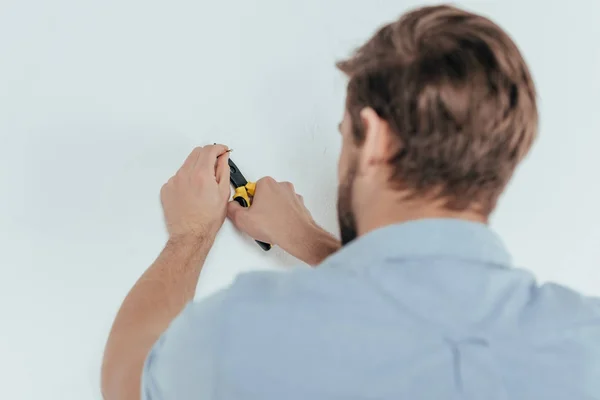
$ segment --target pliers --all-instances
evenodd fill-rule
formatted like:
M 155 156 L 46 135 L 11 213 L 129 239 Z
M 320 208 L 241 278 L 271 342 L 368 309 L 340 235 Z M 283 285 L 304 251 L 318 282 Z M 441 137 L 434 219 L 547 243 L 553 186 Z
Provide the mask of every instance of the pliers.
M 239 203 L 243 207 L 250 207 L 253 198 L 256 190 L 256 182 L 248 182 L 235 164 L 231 159 L 228 159 L 228 163 L 230 168 L 230 181 L 234 189 L 233 200 Z M 263 250 L 268 251 L 272 248 L 271 244 L 256 240 L 257 243 Z

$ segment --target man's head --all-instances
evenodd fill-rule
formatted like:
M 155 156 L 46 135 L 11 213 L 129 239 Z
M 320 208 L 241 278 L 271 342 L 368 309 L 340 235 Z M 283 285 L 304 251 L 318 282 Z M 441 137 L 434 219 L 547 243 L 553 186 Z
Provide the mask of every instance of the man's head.
M 340 185 L 338 199 L 338 211 L 343 242 L 347 243 L 368 228 L 360 228 L 361 220 L 374 212 L 402 213 L 404 207 L 436 209 L 436 216 L 470 214 L 486 220 L 511 177 L 517 165 L 529 151 L 537 131 L 537 112 L 535 88 L 526 64 L 517 47 L 503 30 L 486 18 L 449 6 L 422 8 L 403 15 L 399 20 L 383 27 L 349 59 L 339 62 L 336 66 L 349 77 L 345 115 L 340 127 L 343 143 L 339 166 Z M 382 199 L 387 199 L 388 209 L 383 204 Z M 391 214 L 388 223 L 394 222 Z

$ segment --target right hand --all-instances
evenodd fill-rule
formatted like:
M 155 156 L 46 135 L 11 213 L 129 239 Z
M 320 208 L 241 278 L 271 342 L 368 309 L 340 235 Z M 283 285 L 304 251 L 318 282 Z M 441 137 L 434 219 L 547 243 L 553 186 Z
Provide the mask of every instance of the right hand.
M 295 192 L 294 186 L 289 182 L 278 182 L 269 176 L 257 181 L 255 197 L 250 208 L 244 208 L 235 201 L 231 201 L 228 206 L 228 217 L 238 229 L 257 240 L 277 245 L 288 252 L 295 241 L 303 237 L 307 231 L 316 225 L 310 213 L 304 205 L 303 198 Z

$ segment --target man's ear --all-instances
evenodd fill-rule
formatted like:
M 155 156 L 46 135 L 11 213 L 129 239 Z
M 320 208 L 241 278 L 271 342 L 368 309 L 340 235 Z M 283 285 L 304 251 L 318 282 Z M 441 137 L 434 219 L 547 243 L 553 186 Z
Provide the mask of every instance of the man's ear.
M 361 149 L 360 164 L 361 169 L 364 173 L 369 170 L 374 166 L 386 163 L 390 156 L 392 148 L 392 141 L 391 134 L 388 123 L 380 117 L 371 107 L 366 107 L 360 111 L 361 122 L 364 128 L 364 141 Z

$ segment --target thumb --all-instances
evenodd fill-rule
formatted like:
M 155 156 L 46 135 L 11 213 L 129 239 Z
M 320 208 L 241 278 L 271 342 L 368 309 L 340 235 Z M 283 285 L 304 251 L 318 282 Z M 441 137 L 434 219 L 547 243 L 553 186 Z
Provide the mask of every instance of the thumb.
M 245 233 L 248 233 L 248 228 L 250 224 L 249 218 L 250 220 L 249 208 L 242 207 L 238 202 L 234 200 L 229 202 L 227 210 L 227 215 L 228 217 L 236 227 L 236 228 Z

